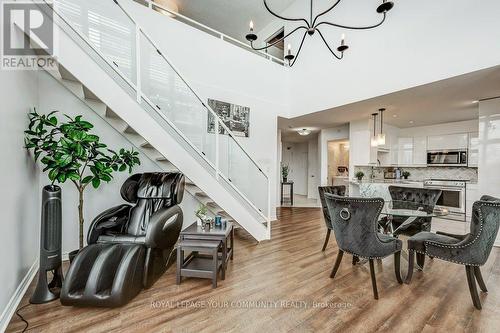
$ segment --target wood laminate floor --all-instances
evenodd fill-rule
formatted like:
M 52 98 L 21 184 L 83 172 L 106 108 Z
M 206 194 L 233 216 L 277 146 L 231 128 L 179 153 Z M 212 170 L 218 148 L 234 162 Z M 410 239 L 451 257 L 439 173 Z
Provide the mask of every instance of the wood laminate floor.
M 144 291 L 126 306 L 116 309 L 62 307 L 58 301 L 42 305 L 32 305 L 20 311 L 30 323 L 29 332 L 332 332 L 368 332 L 383 331 L 406 332 L 498 332 L 500 325 L 500 249 L 494 248 L 487 263 L 483 268 L 483 275 L 490 292 L 481 296 L 483 311 L 474 310 L 468 291 L 464 267 L 438 260 L 427 260 L 424 272 L 416 272 L 411 285 L 399 285 L 394 277 L 392 257 L 376 264 L 380 300 L 373 300 L 368 265 L 352 266 L 350 256 L 346 255 L 334 280 L 328 278 L 338 249 L 333 236 L 325 253 L 320 251 L 326 232 L 319 208 L 283 208 L 278 211 L 279 220 L 273 224 L 273 240 L 258 244 L 242 231 L 237 232 L 234 262 L 230 262 L 226 281 L 220 281 L 218 289 L 212 289 L 209 280 L 187 279 L 179 286 L 175 285 L 175 270 L 174 266 L 150 289 Z M 25 325 L 15 315 L 6 332 L 20 332 Z M 26 304 L 33 287 L 32 285 L 20 305 Z M 402 266 L 406 274 L 405 260 Z

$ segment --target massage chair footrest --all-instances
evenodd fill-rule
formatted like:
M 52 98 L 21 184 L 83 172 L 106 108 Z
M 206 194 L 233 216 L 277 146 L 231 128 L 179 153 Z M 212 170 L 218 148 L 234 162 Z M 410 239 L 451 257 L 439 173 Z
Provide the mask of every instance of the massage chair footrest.
M 82 306 L 115 307 L 124 305 L 138 294 L 143 287 L 143 279 L 146 250 L 145 245 L 135 244 L 111 244 L 100 243 L 90 245 L 82 249 L 72 262 L 63 285 L 60 298 L 63 305 Z

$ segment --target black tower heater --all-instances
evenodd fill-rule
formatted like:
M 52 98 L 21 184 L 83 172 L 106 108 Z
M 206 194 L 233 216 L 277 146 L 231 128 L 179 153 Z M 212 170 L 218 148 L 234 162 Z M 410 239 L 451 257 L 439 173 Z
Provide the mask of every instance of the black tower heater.
M 61 194 L 61 187 L 54 185 L 48 185 L 43 188 L 42 195 L 41 220 L 40 247 L 40 262 L 37 286 L 29 302 L 36 304 L 49 302 L 59 297 L 59 291 L 62 285 L 63 276 L 62 273 L 62 256 L 61 252 L 62 236 L 62 217 Z M 47 274 L 50 270 L 53 276 L 52 280 L 49 284 Z

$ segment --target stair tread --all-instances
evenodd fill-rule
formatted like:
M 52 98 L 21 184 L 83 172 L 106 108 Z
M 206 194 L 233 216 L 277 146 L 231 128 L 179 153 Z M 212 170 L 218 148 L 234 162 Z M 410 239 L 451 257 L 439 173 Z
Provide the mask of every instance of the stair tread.
M 65 67 L 60 64 L 59 65 L 59 72 L 61 76 L 62 79 L 75 82 L 79 82 L 79 80 L 68 71 Z
M 85 98 L 88 99 L 92 100 L 101 101 L 95 94 L 84 85 L 83 84 L 83 89 Z
M 105 116 L 109 118 L 112 118 L 121 119 L 111 108 L 107 107 L 106 110 Z

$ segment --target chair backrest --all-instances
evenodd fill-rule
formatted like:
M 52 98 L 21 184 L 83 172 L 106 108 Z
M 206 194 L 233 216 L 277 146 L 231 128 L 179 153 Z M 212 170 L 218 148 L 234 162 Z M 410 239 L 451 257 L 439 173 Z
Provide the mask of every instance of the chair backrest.
M 430 210 L 431 213 L 442 192 L 441 190 L 437 189 L 418 188 L 395 186 L 389 186 L 389 190 L 392 200 L 396 202 L 393 203 L 393 208 L 399 209 L 410 208 L 414 207 L 416 203 L 424 206 L 426 210 Z M 406 207 L 406 201 L 409 204 Z
M 484 195 L 486 196 L 481 197 L 480 201 L 476 201 L 473 205 L 472 217 L 470 227 L 470 232 L 464 240 L 460 244 L 465 246 L 469 244 L 470 246 L 468 255 L 470 259 L 467 261 L 472 264 L 482 265 L 486 262 L 488 258 L 497 236 L 500 224 L 500 199 Z
M 130 177 L 123 185 L 121 189 L 121 194 L 124 200 L 135 204 L 130 213 L 129 219 L 127 223 L 126 232 L 131 235 L 137 236 L 141 236 L 145 235 L 151 217 L 158 211 L 163 208 L 167 208 L 178 204 L 182 201 L 185 184 L 185 178 L 183 174 L 178 172 L 166 173 L 159 173 L 151 173 L 137 174 Z
M 345 196 L 346 192 L 346 186 L 342 185 L 338 186 L 319 186 L 318 188 L 320 200 L 321 201 L 324 218 L 325 223 L 327 227 L 327 228 L 332 229 L 331 221 L 326 202 L 325 197 L 325 193 L 327 193 L 339 196 Z
M 378 218 L 384 205 L 384 200 L 381 198 L 365 198 L 343 197 L 329 194 L 325 194 L 326 201 L 331 218 L 333 228 L 338 246 L 342 250 L 362 257 L 369 258 L 383 257 L 387 255 L 386 247 L 392 244 L 382 242 L 378 235 Z

